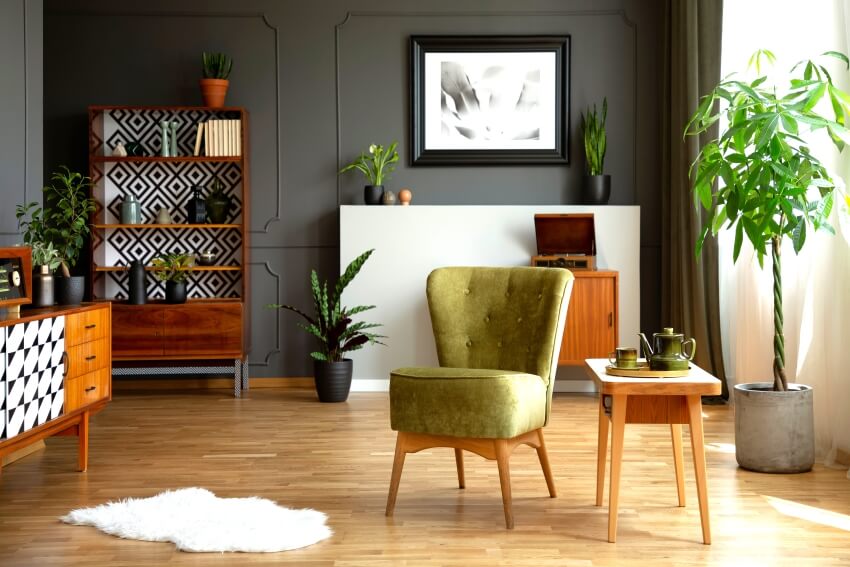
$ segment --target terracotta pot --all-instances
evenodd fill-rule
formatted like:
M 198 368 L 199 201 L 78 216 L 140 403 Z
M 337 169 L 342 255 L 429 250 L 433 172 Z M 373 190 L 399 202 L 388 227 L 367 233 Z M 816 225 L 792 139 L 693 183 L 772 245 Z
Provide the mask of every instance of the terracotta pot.
M 229 81 L 224 79 L 200 79 L 200 84 L 203 101 L 205 106 L 215 108 L 219 108 L 224 107 L 225 99 L 227 91 L 229 85 Z

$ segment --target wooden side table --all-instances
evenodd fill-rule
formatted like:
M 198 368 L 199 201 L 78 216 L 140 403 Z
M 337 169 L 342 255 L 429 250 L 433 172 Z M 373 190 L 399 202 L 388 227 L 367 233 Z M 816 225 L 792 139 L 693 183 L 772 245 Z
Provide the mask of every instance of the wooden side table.
M 701 395 L 720 395 L 722 386 L 718 379 L 693 364 L 688 376 L 681 378 L 625 378 L 608 375 L 604 369 L 610 362 L 606 359 L 586 359 L 586 370 L 597 386 L 600 394 L 597 469 L 596 506 L 602 506 L 609 424 L 609 418 L 612 425 L 609 503 L 608 541 L 614 543 L 616 539 L 619 489 L 625 424 L 669 424 L 671 431 L 679 506 L 685 505 L 681 424 L 689 425 L 693 453 L 703 539 L 705 545 L 711 542 L 701 403 Z

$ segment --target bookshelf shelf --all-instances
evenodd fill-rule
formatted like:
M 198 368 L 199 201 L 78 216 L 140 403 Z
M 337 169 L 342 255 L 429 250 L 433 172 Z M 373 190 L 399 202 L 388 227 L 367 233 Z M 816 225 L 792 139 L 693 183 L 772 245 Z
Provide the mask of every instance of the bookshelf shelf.
M 242 224 L 191 224 L 187 223 L 177 224 L 125 224 L 114 223 L 110 224 L 94 224 L 90 226 L 95 229 L 107 230 L 122 229 L 145 230 L 163 229 L 168 230 L 195 229 L 242 229 Z
M 191 268 L 192 272 L 198 271 L 199 272 L 230 271 L 242 271 L 242 266 L 195 266 Z M 121 272 L 126 271 L 130 268 L 126 266 L 94 266 L 94 272 Z M 158 271 L 161 269 L 150 266 L 146 266 L 145 269 L 148 272 Z
M 179 156 L 173 157 L 151 156 L 92 156 L 91 161 L 98 163 L 115 163 L 128 162 L 133 163 L 162 162 L 166 163 L 171 162 L 175 163 L 188 162 L 206 162 L 210 163 L 227 162 L 238 162 L 242 160 L 244 156 Z

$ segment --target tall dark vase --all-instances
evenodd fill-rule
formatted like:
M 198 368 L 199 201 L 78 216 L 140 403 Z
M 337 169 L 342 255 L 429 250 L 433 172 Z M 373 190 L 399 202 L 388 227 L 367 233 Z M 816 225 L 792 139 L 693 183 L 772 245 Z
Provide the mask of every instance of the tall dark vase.
M 48 266 L 40 266 L 40 270 L 33 272 L 32 288 L 33 294 L 33 305 L 39 307 L 44 307 L 51 306 L 55 303 L 54 290 L 54 277 L 50 272 Z
M 219 186 L 208 195 L 205 201 L 206 214 L 208 222 L 212 224 L 222 224 L 227 222 L 227 218 L 230 211 L 233 206 L 232 198 L 224 193 L 220 186 Z
M 54 278 L 56 302 L 60 305 L 71 305 L 69 306 L 79 305 L 83 299 L 85 291 L 85 276 L 72 276 L 70 277 L 58 276 Z
M 166 281 L 165 290 L 165 296 L 166 303 L 173 304 L 181 304 L 187 302 L 187 287 L 186 282 L 182 282 Z
M 207 214 L 205 201 L 201 196 L 201 188 L 197 186 L 192 186 L 193 195 L 186 205 L 187 213 L 187 223 L 192 224 L 201 224 L 206 222 Z
M 384 191 L 384 185 L 366 185 L 364 189 L 364 200 L 367 205 L 381 205 Z
M 350 391 L 353 369 L 353 361 L 350 359 L 345 359 L 340 362 L 329 362 L 314 360 L 314 377 L 316 390 L 320 401 L 325 403 L 342 402 L 346 401 Z
M 134 305 L 141 305 L 146 303 L 146 274 L 144 266 L 140 260 L 133 260 L 130 265 L 129 270 L 129 290 L 128 303 Z
M 607 174 L 602 175 L 597 175 L 585 176 L 584 181 L 583 197 L 582 199 L 584 204 L 597 205 L 602 205 L 607 204 L 610 197 L 611 187 L 611 176 Z

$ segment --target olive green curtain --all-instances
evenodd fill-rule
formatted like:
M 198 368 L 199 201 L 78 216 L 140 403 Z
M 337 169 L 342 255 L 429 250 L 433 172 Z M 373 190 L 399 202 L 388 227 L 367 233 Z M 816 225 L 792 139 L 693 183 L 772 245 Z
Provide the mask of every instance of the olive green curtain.
M 719 82 L 721 63 L 722 0 L 665 0 L 664 54 L 662 110 L 662 322 L 695 338 L 697 343 L 696 363 L 723 381 L 723 399 L 729 399 L 723 364 L 721 343 L 717 244 L 715 238 L 707 239 L 700 258 L 696 258 L 694 252 L 695 243 L 702 225 L 702 212 L 696 209 L 691 195 L 688 172 L 705 138 L 689 137 L 683 140 L 683 130 L 690 116 L 696 109 L 700 98 Z M 716 136 L 716 127 L 711 136 Z

